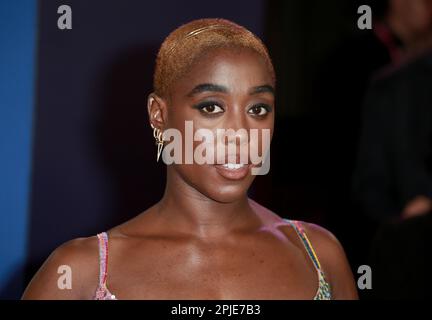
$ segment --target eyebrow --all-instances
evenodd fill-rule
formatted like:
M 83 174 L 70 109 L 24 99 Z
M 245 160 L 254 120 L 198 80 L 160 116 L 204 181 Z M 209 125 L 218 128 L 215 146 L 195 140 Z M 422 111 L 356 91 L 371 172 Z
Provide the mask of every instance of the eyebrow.
M 263 86 L 258 86 L 251 89 L 250 93 L 251 95 L 255 94 L 264 93 L 270 93 L 274 95 L 275 94 L 275 90 L 273 86 L 269 85 L 261 85 Z
M 187 95 L 187 97 L 191 97 L 197 94 L 205 92 L 212 92 L 227 93 L 229 92 L 228 88 L 222 85 L 215 84 L 209 83 L 203 83 L 205 84 L 200 84 L 194 87 Z M 269 85 L 260 85 L 262 86 L 257 86 L 252 88 L 249 93 L 251 95 L 262 93 L 270 93 L 274 95 L 275 94 L 275 90 L 273 86 Z
M 224 86 L 215 84 L 207 83 L 203 83 L 205 84 L 200 84 L 194 87 L 187 95 L 188 97 L 192 97 L 194 95 L 204 92 L 216 92 L 227 93 L 228 91 L 228 89 Z

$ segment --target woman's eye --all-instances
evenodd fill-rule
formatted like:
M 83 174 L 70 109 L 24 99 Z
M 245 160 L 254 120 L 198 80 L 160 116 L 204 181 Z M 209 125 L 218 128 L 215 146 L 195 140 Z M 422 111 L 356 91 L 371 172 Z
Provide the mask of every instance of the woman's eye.
M 268 107 L 264 105 L 258 105 L 251 107 L 248 111 L 248 113 L 253 115 L 256 116 L 262 116 L 266 115 L 269 111 L 269 107 Z
M 212 115 L 224 112 L 224 111 L 221 107 L 216 104 L 212 103 L 213 104 L 208 104 L 202 105 L 198 107 L 201 112 L 208 114 L 212 114 Z

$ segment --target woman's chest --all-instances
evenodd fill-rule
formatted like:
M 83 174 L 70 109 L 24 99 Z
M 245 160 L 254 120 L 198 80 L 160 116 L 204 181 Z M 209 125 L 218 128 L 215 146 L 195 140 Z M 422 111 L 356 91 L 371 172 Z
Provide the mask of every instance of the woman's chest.
M 242 250 L 230 249 L 201 251 L 203 250 L 181 250 L 169 252 L 155 252 L 151 255 L 130 254 L 124 255 L 122 259 L 114 259 L 109 267 L 107 287 L 119 299 L 241 299 L 313 299 L 318 286 L 318 278 L 316 272 L 311 266 L 300 251 L 293 250 L 289 251 L 284 248 L 271 248 L 249 247 Z

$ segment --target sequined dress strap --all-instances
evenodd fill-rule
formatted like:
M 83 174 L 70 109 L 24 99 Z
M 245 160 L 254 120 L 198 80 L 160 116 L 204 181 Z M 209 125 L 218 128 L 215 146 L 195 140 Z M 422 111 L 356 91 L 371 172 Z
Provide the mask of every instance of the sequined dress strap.
M 106 285 L 107 278 L 108 256 L 108 235 L 105 231 L 97 235 L 99 247 L 99 283 L 94 296 L 94 300 L 114 300 L 115 296 L 109 291 Z
M 327 281 L 325 275 L 318 258 L 312 245 L 304 229 L 299 221 L 284 219 L 287 222 L 292 226 L 301 240 L 305 248 L 307 253 L 314 265 L 318 275 L 319 280 L 319 284 L 318 289 L 314 298 L 314 300 L 329 300 L 332 298 L 331 293 L 331 289 L 330 285 Z

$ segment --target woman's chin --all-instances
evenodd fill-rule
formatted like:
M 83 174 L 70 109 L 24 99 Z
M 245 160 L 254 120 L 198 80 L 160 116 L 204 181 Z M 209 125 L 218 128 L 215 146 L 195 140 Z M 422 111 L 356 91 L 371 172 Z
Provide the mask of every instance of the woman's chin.
M 212 185 L 206 194 L 207 197 L 215 201 L 222 203 L 231 203 L 236 202 L 243 199 L 247 196 L 247 190 L 249 189 L 244 186 L 240 185 L 232 185 L 216 186 Z
M 189 181 L 188 185 L 193 185 L 195 189 L 210 199 L 222 203 L 230 203 L 238 201 L 247 197 L 247 192 L 255 177 L 249 173 L 242 176 L 236 173 L 232 174 L 226 172 L 212 165 L 203 165 L 205 166 L 185 167 L 180 167 L 182 169 L 180 176 L 182 176 L 185 181 Z

